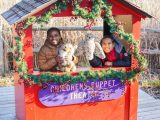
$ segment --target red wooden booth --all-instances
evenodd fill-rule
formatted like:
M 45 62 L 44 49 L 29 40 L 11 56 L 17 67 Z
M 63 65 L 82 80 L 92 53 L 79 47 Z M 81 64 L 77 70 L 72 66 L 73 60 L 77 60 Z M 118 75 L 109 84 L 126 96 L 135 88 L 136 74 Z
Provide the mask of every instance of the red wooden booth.
M 19 75 L 16 71 L 14 75 L 15 77 L 15 87 L 16 109 L 16 113 L 18 120 L 137 120 L 138 96 L 138 82 L 136 81 L 131 84 L 126 84 L 126 90 L 124 95 L 117 99 L 113 100 L 99 102 L 91 103 L 78 104 L 63 106 L 51 107 L 47 107 L 41 104 L 38 98 L 38 91 L 42 88 L 39 85 L 25 86 L 24 83 L 19 84 L 18 79 L 19 81 Z M 11 8 L 11 9 L 1 15 L 9 22 L 9 24 L 13 25 L 13 31 L 16 37 L 17 34 L 15 27 L 21 22 L 26 19 L 30 16 L 38 16 L 42 14 L 52 6 L 57 0 L 41 0 L 39 1 L 31 0 L 29 1 L 22 1 Z M 132 15 L 132 27 L 131 27 L 133 35 L 136 40 L 140 40 L 141 24 L 141 19 L 147 17 L 151 18 L 151 16 L 131 3 L 124 0 L 107 0 L 113 6 L 112 11 L 114 16 L 121 15 Z M 31 26 L 25 30 L 25 36 L 23 40 L 23 44 L 24 44 L 23 48 L 25 55 L 24 59 L 27 63 L 28 69 L 28 73 L 33 74 L 34 72 L 33 59 L 32 36 L 32 26 Z M 67 9 L 57 14 L 53 17 L 59 17 L 72 16 L 72 7 L 68 5 Z M 130 70 L 137 65 L 136 59 L 132 58 L 132 66 L 128 68 L 123 68 L 124 71 Z M 83 0 L 81 5 L 84 6 L 91 7 L 91 2 L 88 0 Z M 106 29 L 104 23 L 104 35 Z M 30 44 L 29 46 L 25 46 L 26 44 Z M 113 69 L 119 69 L 118 67 Z

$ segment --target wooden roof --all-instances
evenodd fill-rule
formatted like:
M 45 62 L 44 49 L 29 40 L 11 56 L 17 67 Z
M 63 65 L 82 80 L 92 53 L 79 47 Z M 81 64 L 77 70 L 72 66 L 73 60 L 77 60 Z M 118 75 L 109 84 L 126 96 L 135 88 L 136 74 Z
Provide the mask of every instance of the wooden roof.
M 22 0 L 22 1 L 18 3 L 12 7 L 7 11 L 3 13 L 2 14 L 2 15 L 7 22 L 11 25 L 25 19 L 29 16 L 33 15 L 34 14 L 40 10 L 43 9 L 48 6 L 57 1 L 58 0 Z M 142 10 L 138 7 L 133 4 L 132 3 L 125 0 L 118 0 L 118 1 L 127 6 L 138 12 L 146 17 L 147 17 L 151 18 L 152 16 L 148 14 L 148 13 Z

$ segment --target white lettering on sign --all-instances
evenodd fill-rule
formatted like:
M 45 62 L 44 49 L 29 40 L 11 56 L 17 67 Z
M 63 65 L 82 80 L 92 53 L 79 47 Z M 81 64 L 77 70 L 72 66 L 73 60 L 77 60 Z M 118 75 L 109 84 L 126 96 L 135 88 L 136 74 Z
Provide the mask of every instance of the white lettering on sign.
M 78 99 L 85 98 L 86 97 L 86 93 L 84 92 L 80 92 L 78 93 L 71 93 L 70 95 L 71 99 Z

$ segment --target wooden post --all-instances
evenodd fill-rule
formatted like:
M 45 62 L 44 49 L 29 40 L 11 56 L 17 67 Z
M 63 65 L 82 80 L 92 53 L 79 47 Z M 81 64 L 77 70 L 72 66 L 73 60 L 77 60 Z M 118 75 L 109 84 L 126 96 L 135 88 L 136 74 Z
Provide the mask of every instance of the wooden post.
M 1 38 L 0 39 L 0 74 L 1 76 L 4 72 L 3 57 L 3 42 Z
M 0 74 L 1 76 L 4 72 L 3 59 L 3 45 L 2 34 L 1 30 L 2 32 L 2 24 L 0 22 Z

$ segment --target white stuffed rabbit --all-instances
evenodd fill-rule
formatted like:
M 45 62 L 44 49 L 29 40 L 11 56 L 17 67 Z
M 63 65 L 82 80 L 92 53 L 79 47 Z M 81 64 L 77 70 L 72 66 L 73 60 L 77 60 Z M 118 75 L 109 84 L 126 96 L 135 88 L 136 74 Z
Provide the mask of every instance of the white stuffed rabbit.
M 78 56 L 84 55 L 85 56 L 87 60 L 92 60 L 94 58 L 94 54 L 95 55 L 100 58 L 103 59 L 105 58 L 105 55 L 103 50 L 100 44 L 97 39 L 93 34 L 89 33 L 88 32 L 85 36 L 85 40 L 82 40 L 78 45 L 78 47 L 76 51 L 75 55 Z

